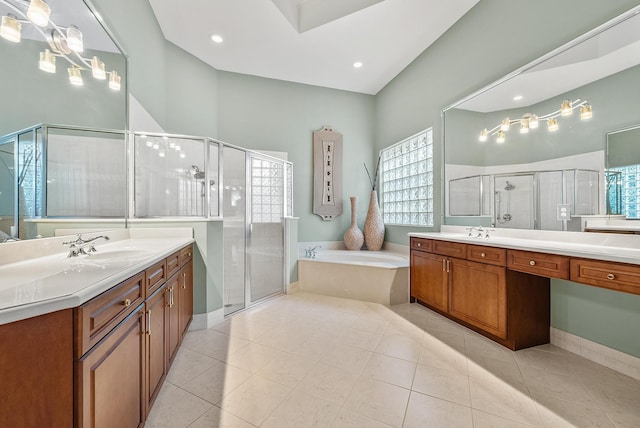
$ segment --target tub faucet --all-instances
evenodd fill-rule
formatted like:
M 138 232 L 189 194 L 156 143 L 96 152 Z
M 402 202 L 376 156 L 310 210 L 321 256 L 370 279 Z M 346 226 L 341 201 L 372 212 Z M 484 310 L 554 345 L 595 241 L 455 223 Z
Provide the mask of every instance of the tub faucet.
M 78 234 L 74 241 L 69 241 L 63 242 L 63 245 L 69 245 L 69 252 L 67 257 L 76 257 L 80 255 L 85 255 L 89 253 L 96 252 L 96 250 L 92 242 L 98 239 L 102 239 L 109 240 L 110 238 L 105 235 L 100 235 L 86 240 L 82 238 L 81 234 Z
M 322 246 L 318 245 L 312 248 L 305 249 L 305 257 L 308 258 L 315 258 L 317 254 L 317 253 L 316 249 L 321 248 L 321 247 Z

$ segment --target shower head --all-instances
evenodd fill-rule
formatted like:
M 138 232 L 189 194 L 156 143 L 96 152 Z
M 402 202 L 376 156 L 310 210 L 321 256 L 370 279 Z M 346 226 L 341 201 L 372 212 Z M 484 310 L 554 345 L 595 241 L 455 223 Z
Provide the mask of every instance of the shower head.
M 515 185 L 512 185 L 514 184 L 508 182 L 507 180 L 506 183 L 504 190 L 510 191 L 514 189 L 515 189 Z
M 199 167 L 195 165 L 192 165 L 191 170 L 193 174 L 194 179 L 199 180 L 203 180 L 205 177 L 205 173 L 204 171 L 200 171 Z

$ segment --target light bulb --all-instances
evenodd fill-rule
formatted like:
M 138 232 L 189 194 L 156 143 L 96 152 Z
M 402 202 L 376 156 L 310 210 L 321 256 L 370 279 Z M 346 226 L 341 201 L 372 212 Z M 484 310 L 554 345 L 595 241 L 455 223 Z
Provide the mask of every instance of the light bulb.
M 534 129 L 538 128 L 539 124 L 539 120 L 537 115 L 533 114 L 529 117 L 529 127 L 530 129 Z
M 588 104 L 586 104 L 580 107 L 580 119 L 583 120 L 591 119 L 593 115 L 592 110 L 592 106 Z
M 499 132 L 498 130 L 496 142 L 499 143 L 504 143 L 506 139 L 504 131 L 500 130 Z
M 67 46 L 73 51 L 78 53 L 83 52 L 84 48 L 83 43 L 83 34 L 76 26 L 72 25 L 67 28 L 66 37 Z
M 46 51 L 40 52 L 39 69 L 46 72 L 51 73 L 56 73 L 56 57 L 52 52 L 47 49 L 44 50 Z
M 106 79 L 106 75 L 105 66 L 104 62 L 100 61 L 98 57 L 94 56 L 91 61 L 92 73 L 93 77 L 99 80 L 104 80 Z
M 73 66 L 69 68 L 68 67 L 68 71 L 69 79 L 71 84 L 77 86 L 81 86 L 83 85 L 83 81 L 81 73 L 79 68 Z
M 561 115 L 564 116 L 568 116 L 572 114 L 573 112 L 572 103 L 568 100 L 564 100 L 561 105 Z
M 501 131 L 508 131 L 510 127 L 510 121 L 508 117 L 502 121 L 500 128 Z
M 479 141 L 482 142 L 486 142 L 488 138 L 488 131 L 486 128 L 482 130 L 479 137 Z
M 119 91 L 121 88 L 121 78 L 117 73 L 116 71 L 111 71 L 109 77 L 109 88 L 113 90 Z
M 559 128 L 558 122 L 557 119 L 553 118 L 552 118 L 547 121 L 548 131 L 550 132 L 554 132 L 558 130 Z
M 42 0 L 31 0 L 28 7 L 27 11 L 27 15 L 28 19 L 36 25 L 42 27 L 46 27 L 48 24 L 51 11 L 48 5 Z
M 0 28 L 0 37 L 4 38 L 4 39 L 18 44 L 21 40 L 21 23 L 17 20 L 15 16 L 9 14 L 2 17 Z

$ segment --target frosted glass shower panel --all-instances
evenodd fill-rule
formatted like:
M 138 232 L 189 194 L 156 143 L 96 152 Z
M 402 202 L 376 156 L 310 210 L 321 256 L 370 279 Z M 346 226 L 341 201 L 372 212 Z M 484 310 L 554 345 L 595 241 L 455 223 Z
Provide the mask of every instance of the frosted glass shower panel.
M 126 217 L 126 151 L 125 134 L 121 132 L 110 132 L 79 130 L 48 127 L 47 132 L 47 177 L 46 214 L 50 217 L 62 216 L 67 217 Z
M 563 230 L 562 220 L 557 220 L 557 205 L 565 203 L 563 198 L 563 180 L 564 182 L 563 171 L 547 171 L 538 173 L 538 181 L 539 209 L 538 216 L 540 229 L 549 230 Z M 571 206 L 571 201 L 565 202 Z M 567 180 L 568 184 L 571 180 Z
M 196 216 L 203 217 L 207 214 L 206 205 L 210 185 L 207 181 L 204 162 L 205 156 L 205 140 L 168 136 L 157 136 L 135 135 L 134 141 L 135 151 L 134 183 L 135 189 L 135 217 L 155 217 Z
M 599 193 L 600 175 L 598 171 L 586 170 L 575 170 L 575 185 L 576 189 L 575 194 L 575 215 L 594 215 L 599 213 Z
M 449 215 L 454 216 L 477 216 L 481 215 L 482 196 L 481 192 L 482 186 L 481 176 L 468 177 L 450 180 L 449 185 Z
M 507 175 L 494 177 L 494 199 L 495 227 L 504 228 L 533 229 L 535 221 L 534 184 L 534 174 L 529 175 Z

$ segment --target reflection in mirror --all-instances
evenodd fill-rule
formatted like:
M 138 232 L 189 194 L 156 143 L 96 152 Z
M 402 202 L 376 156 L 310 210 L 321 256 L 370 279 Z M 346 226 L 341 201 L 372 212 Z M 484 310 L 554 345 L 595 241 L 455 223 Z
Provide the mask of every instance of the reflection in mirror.
M 0 16 L 2 20 L 0 31 L 0 55 L 2 59 L 2 76 L 0 88 L 5 104 L 0 120 L 0 242 L 8 238 L 26 239 L 40 235 L 29 219 L 46 215 L 45 206 L 41 204 L 47 194 L 44 163 L 46 159 L 46 141 L 35 124 L 48 123 L 62 124 L 66 126 L 126 130 L 127 118 L 126 58 L 83 0 L 50 0 L 46 2 L 50 11 L 50 17 L 42 16 L 44 26 L 35 26 L 27 17 L 28 2 L 20 0 L 0 0 Z M 74 195 L 82 183 L 74 183 L 67 189 L 57 188 L 58 194 Z M 83 85 L 78 87 L 77 72 L 81 76 Z M 126 192 L 122 192 L 122 203 L 126 202 Z M 56 157 L 56 150 L 47 154 Z M 111 193 L 119 191 L 116 184 Z
M 640 125 L 612 132 L 607 134 L 607 152 L 606 191 L 607 214 L 623 214 L 628 219 L 640 219 Z
M 638 122 L 637 90 L 640 78 L 640 15 L 635 15 L 638 6 L 627 13 L 456 103 L 444 110 L 444 224 L 491 225 L 498 227 L 562 230 L 582 230 L 585 219 L 607 213 L 605 198 L 605 136 L 607 132 Z M 475 186 L 473 190 L 459 186 L 465 177 L 490 177 L 488 186 Z M 462 212 L 477 212 L 477 201 L 487 200 L 490 213 L 458 215 Z M 474 210 L 460 210 L 459 202 L 466 199 L 474 201 Z M 505 190 L 508 181 L 513 187 L 512 191 Z M 459 190 L 464 195 L 454 195 Z

